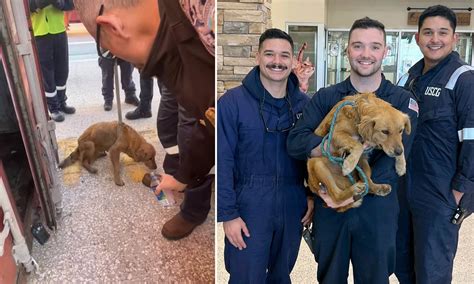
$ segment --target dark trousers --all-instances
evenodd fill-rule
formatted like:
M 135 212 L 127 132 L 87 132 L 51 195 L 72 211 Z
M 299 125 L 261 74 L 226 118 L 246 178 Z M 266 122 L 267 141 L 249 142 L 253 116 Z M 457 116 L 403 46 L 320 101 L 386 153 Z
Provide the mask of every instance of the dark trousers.
M 188 113 L 183 107 L 178 105 L 176 98 L 158 79 L 158 84 L 161 94 L 161 98 L 157 118 L 157 126 L 159 139 L 166 152 L 163 168 L 166 173 L 172 175 L 176 173 L 179 167 L 179 151 L 180 145 L 184 145 L 189 142 L 189 136 L 190 130 L 196 122 L 195 118 Z M 210 210 L 211 190 L 214 175 L 210 175 L 205 178 L 197 185 L 192 188 L 187 188 L 185 191 L 184 200 L 181 205 L 181 209 L 180 214 L 186 219 L 191 222 L 201 222 L 205 220 Z
M 104 98 L 104 101 L 109 102 L 113 101 L 114 97 L 114 60 L 106 59 L 99 57 L 98 62 L 102 72 L 102 94 Z M 136 89 L 135 85 L 132 78 L 133 69 L 134 69 L 133 65 L 130 63 L 121 59 L 117 58 L 117 63 L 120 68 L 121 75 L 120 76 L 122 89 L 124 90 L 126 98 L 127 97 L 135 95 Z
M 140 74 L 140 94 L 139 96 L 140 102 L 139 106 L 140 110 L 145 111 L 151 111 L 151 102 L 153 98 L 153 79 L 144 77 Z
M 371 195 L 365 196 L 361 206 L 341 213 L 329 208 L 324 207 L 321 198 L 315 198 L 315 209 L 313 219 L 313 226 L 314 240 L 313 244 L 315 259 L 318 264 L 317 278 L 319 283 L 326 284 L 342 284 L 347 282 L 349 263 L 352 262 L 353 267 L 355 284 L 378 284 L 389 283 L 389 276 L 395 271 L 396 245 L 396 236 L 398 217 L 398 206 L 396 193 L 392 191 L 389 195 L 382 197 Z
M 56 34 L 50 34 L 35 37 L 39 60 L 43 81 L 44 88 L 47 101 L 48 108 L 51 113 L 59 111 L 61 104 L 65 103 L 67 99 L 66 92 L 66 84 L 69 70 L 68 53 L 68 41 L 66 32 Z
M 225 249 L 224 254 L 226 270 L 230 273 L 229 283 L 291 283 L 290 274 L 296 262 L 301 241 L 303 226 L 301 222 L 307 208 L 306 196 L 303 186 L 293 179 L 278 178 L 278 185 L 276 185 L 274 176 L 252 176 L 252 179 L 236 183 L 237 199 L 240 217 L 245 222 L 250 234 L 250 238 L 243 236 L 247 248 L 240 250 L 236 248 L 225 237 Z
M 453 196 L 450 204 L 434 194 L 430 200 L 425 199 L 421 201 L 417 201 L 416 197 L 411 199 L 407 198 L 406 191 L 400 191 L 399 197 L 400 203 L 400 210 L 399 227 L 397 235 L 397 260 L 395 273 L 398 279 L 401 284 L 428 284 L 432 283 L 441 284 L 451 284 L 454 259 L 457 250 L 459 230 L 460 226 L 452 224 L 450 221 L 454 213 L 455 203 Z

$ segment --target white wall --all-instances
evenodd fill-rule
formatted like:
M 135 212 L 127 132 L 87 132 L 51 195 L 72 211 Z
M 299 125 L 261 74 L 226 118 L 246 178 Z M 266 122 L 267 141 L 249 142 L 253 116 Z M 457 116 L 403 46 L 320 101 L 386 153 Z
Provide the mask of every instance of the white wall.
M 430 0 L 418 1 L 398 0 L 400 1 L 388 0 L 329 0 L 327 4 L 328 15 L 327 28 L 350 28 L 354 20 L 367 16 L 379 20 L 385 25 L 386 29 L 417 29 L 417 26 L 411 26 L 407 25 L 407 18 L 408 14 L 407 7 L 426 8 L 433 5 L 440 4 L 445 5 L 451 8 L 466 8 L 470 7 L 474 8 L 474 0 L 462 0 L 440 1 Z M 474 13 L 471 16 L 471 25 L 458 27 L 459 30 L 474 30 Z
M 333 0 L 273 0 L 271 6 L 271 12 L 272 26 L 284 30 L 287 22 L 309 23 L 322 24 L 326 23 L 327 7 L 327 2 Z
M 367 16 L 378 20 L 385 24 L 387 29 L 415 29 L 418 27 L 407 25 L 408 7 L 426 8 L 432 5 L 440 4 L 445 5 L 451 8 L 465 8 L 470 7 L 474 8 L 474 0 L 446 0 L 442 1 L 432 0 L 359 0 L 272 0 L 271 9 L 272 26 L 277 28 L 284 29 L 286 22 L 294 22 L 323 23 L 329 28 L 340 28 L 349 29 L 354 20 Z M 474 30 L 474 19 L 471 19 L 471 26 L 460 26 L 458 30 Z M 474 12 L 471 12 L 471 18 L 474 18 Z

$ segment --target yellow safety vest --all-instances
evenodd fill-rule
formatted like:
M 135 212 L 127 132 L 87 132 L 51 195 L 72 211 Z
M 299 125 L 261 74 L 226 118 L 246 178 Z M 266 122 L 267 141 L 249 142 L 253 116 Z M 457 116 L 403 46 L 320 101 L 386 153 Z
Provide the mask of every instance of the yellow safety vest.
M 64 12 L 58 9 L 51 5 L 49 5 L 31 14 L 31 18 L 34 36 L 42 36 L 48 34 L 58 34 L 66 31 L 64 20 Z

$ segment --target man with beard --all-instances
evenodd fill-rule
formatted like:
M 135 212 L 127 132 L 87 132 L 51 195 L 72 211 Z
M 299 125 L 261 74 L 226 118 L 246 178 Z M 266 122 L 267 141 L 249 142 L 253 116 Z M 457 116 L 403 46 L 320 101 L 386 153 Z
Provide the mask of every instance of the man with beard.
M 315 210 L 313 220 L 313 245 L 315 258 L 318 263 L 317 279 L 319 283 L 347 283 L 349 263 L 352 262 L 355 283 L 387 283 L 395 268 L 395 243 L 399 210 L 396 193 L 398 182 L 398 176 L 395 170 L 395 160 L 389 157 L 381 150 L 374 150 L 370 154 L 369 163 L 372 169 L 372 178 L 375 183 L 391 184 L 392 192 L 384 197 L 369 194 L 364 197 L 364 201 L 360 207 L 339 213 L 333 209 L 353 202 L 352 198 L 340 204 L 335 204 L 325 192 L 320 192 L 315 199 Z M 387 52 L 384 25 L 377 21 L 366 17 L 355 21 L 350 30 L 347 53 L 351 68 L 350 76 L 344 82 L 319 90 L 305 107 L 301 118 L 290 132 L 287 143 L 289 154 L 295 158 L 303 160 L 321 155 L 320 144 L 323 137 L 315 136 L 314 131 L 333 106 L 347 95 L 373 92 L 379 97 L 410 116 L 413 132 L 416 127 L 416 113 L 411 94 L 387 81 L 382 73 L 381 64 Z M 406 157 L 410 150 L 412 139 L 405 135 L 403 139 Z
M 214 0 L 119 0 L 104 1 L 96 0 L 74 0 L 75 5 L 80 14 L 81 20 L 90 34 L 96 38 L 99 56 L 103 56 L 103 49 L 107 49 L 118 57 L 128 61 L 140 69 L 143 77 L 157 76 L 172 95 L 166 97 L 173 101 L 168 109 L 160 107 L 158 115 L 159 137 L 167 153 L 163 166 L 165 173 L 161 175 L 161 181 L 154 194 L 157 194 L 163 190 L 185 191 L 185 195 L 180 212 L 163 225 L 162 236 L 174 240 L 183 238 L 190 234 L 195 228 L 206 220 L 210 208 L 212 183 L 214 178 L 210 171 L 214 164 L 214 128 L 205 115 L 207 109 L 214 106 L 215 94 L 214 34 L 211 28 L 214 20 Z M 162 116 L 168 121 L 160 124 Z
M 399 229 L 397 240 L 397 277 L 401 283 L 451 283 L 454 259 L 458 243 L 459 231 L 462 219 L 474 211 L 474 164 L 472 160 L 474 156 L 474 68 L 463 61 L 453 49 L 458 38 L 456 32 L 456 14 L 446 6 L 436 5 L 428 8 L 419 16 L 418 31 L 414 37 L 424 57 L 413 66 L 404 77 L 400 79 L 399 85 L 413 92 L 418 100 L 420 115 L 420 124 L 414 138 L 413 150 L 407 163 L 407 186 L 400 193 L 399 198 L 401 203 Z
M 218 161 L 217 220 L 223 223 L 225 234 L 225 261 L 226 269 L 230 274 L 229 283 L 290 283 L 290 273 L 296 261 L 301 240 L 303 226 L 310 223 L 313 206 L 312 197 L 307 197 L 303 183 L 306 170 L 304 162 L 289 157 L 285 143 L 289 131 L 294 125 L 308 99 L 306 95 L 300 91 L 297 76 L 290 71 L 295 61 L 293 54 L 293 41 L 288 34 L 278 29 L 268 29 L 260 36 L 257 57 L 258 66 L 254 67 L 244 79 L 241 86 L 229 90 L 219 99 L 217 108 L 218 116 L 217 130 L 218 140 Z

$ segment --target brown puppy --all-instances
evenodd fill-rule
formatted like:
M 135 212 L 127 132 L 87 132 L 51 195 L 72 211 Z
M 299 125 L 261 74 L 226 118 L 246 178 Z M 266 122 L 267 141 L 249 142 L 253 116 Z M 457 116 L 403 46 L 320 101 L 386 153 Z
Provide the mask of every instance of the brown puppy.
M 97 173 L 97 169 L 91 166 L 94 161 L 98 158 L 106 155 L 106 150 L 109 154 L 112 162 L 115 183 L 120 186 L 125 185 L 120 176 L 120 166 L 119 161 L 120 153 L 124 153 L 131 157 L 135 162 L 143 162 L 149 169 L 156 169 L 155 156 L 156 153 L 154 148 L 151 144 L 147 143 L 145 139 L 132 128 L 124 123 L 120 124 L 115 121 L 113 122 L 101 122 L 94 124 L 87 128 L 79 138 L 77 148 L 63 161 L 59 164 L 59 168 L 64 168 L 79 160 L 82 166 L 87 169 L 90 173 Z
M 332 118 L 337 107 L 346 101 L 353 101 L 356 106 L 345 106 L 340 110 L 335 124 L 331 146 L 334 155 L 339 157 L 346 156 L 342 168 L 338 165 L 334 164 L 325 157 L 311 158 L 307 164 L 309 176 L 308 182 L 311 190 L 316 193 L 321 189 L 319 185 L 324 184 L 330 196 L 335 202 L 339 203 L 353 196 L 356 202 L 347 206 L 338 209 L 339 213 L 354 207 L 358 207 L 362 202 L 360 195 L 365 189 L 364 183 L 355 170 L 353 175 L 356 182 L 353 186 L 346 176 L 354 170 L 357 164 L 361 167 L 368 179 L 369 192 L 377 195 L 384 196 L 391 192 L 391 187 L 387 184 L 375 184 L 371 179 L 371 170 L 366 155 L 363 155 L 364 147 L 371 147 L 382 149 L 387 155 L 396 159 L 395 168 L 398 175 L 405 175 L 406 165 L 402 140 L 403 130 L 408 134 L 412 131 L 409 116 L 394 108 L 390 104 L 370 93 L 371 94 L 361 94 L 347 97 L 336 105 L 324 119 L 315 131 L 317 136 L 325 136 L 329 132 Z

